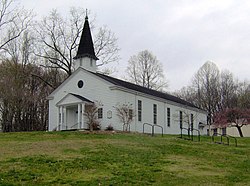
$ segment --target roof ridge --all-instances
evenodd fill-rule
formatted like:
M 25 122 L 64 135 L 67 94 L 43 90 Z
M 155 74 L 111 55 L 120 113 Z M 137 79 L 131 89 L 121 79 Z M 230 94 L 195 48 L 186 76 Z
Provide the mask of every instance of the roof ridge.
M 116 85 L 120 86 L 137 91 L 147 94 L 157 97 L 172 101 L 178 103 L 192 107 L 200 109 L 200 108 L 191 103 L 176 96 L 172 95 L 171 94 L 159 91 L 138 85 L 134 83 L 133 83 L 110 76 L 96 72 L 96 73 L 91 72 L 91 73 L 95 74 L 100 77 Z

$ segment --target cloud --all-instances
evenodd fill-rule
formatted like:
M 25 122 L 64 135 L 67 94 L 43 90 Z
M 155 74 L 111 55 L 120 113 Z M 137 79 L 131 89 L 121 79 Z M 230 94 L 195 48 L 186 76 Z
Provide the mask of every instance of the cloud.
M 226 68 L 241 79 L 245 79 L 249 77 L 250 64 L 248 61 L 250 58 L 250 39 L 249 35 L 250 31 L 250 1 L 246 0 L 239 1 L 235 0 L 156 0 L 152 1 L 146 0 L 130 0 L 126 1 L 120 0 L 107 0 L 103 1 L 95 0 L 70 0 L 72 1 L 61 0 L 51 1 L 37 0 L 34 7 L 34 0 L 22 0 L 26 2 L 25 6 L 32 4 L 36 11 L 46 15 L 46 12 L 52 8 L 58 8 L 63 12 L 72 6 L 76 6 L 90 9 L 92 13 L 96 15 L 96 22 L 100 25 L 107 25 L 116 35 L 119 39 L 118 43 L 121 48 L 120 74 L 123 76 L 129 57 L 145 49 L 151 50 L 163 64 L 166 73 L 166 77 L 169 81 L 171 90 L 179 89 L 190 81 L 194 73 L 208 60 L 212 60 L 222 69 Z

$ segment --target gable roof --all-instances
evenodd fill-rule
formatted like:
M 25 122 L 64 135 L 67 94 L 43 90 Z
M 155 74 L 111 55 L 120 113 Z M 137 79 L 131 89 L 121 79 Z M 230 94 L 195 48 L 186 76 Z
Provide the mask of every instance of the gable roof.
M 81 100 L 85 102 L 93 103 L 93 101 L 91 101 L 88 99 L 82 96 L 76 94 L 70 93 L 72 95 Z
M 77 55 L 73 58 L 76 59 L 84 57 L 89 57 L 93 59 L 98 60 L 98 59 L 95 54 L 92 38 L 90 29 L 88 19 L 88 18 L 86 15 L 84 25 L 80 41 L 77 53 Z
M 66 95 L 60 100 L 55 104 L 58 106 L 63 105 L 67 105 L 71 104 L 70 105 L 78 103 L 83 103 L 81 102 L 88 103 L 93 103 L 95 102 L 91 101 L 88 99 L 82 96 L 72 93 L 69 93 Z M 72 96 L 75 99 L 73 100 L 72 101 Z
M 71 76 L 70 76 L 58 87 L 47 97 L 47 99 L 51 99 L 53 98 L 53 94 L 61 88 L 59 87 L 61 87 L 69 81 L 80 71 L 84 71 L 100 78 L 107 82 L 108 82 L 114 85 L 122 87 L 149 95 L 167 100 L 184 105 L 201 110 L 203 110 L 202 109 L 198 107 L 193 104 L 186 101 L 175 96 L 165 93 L 161 92 L 151 89 L 144 87 L 128 82 L 112 77 L 100 73 L 96 73 L 83 69 L 85 68 L 79 67 L 76 71 L 75 70 Z M 70 93 L 74 96 L 80 99 L 86 99 L 87 102 L 93 102 L 83 97 L 79 95 Z M 202 111 L 206 112 L 205 111 L 205 110 Z
M 178 103 L 184 105 L 195 108 L 199 109 L 201 108 L 199 108 L 193 104 L 186 101 L 175 96 L 165 93 L 151 89 L 138 85 L 128 82 L 115 78 L 103 74 L 90 72 L 101 78 L 115 85 L 119 86 L 132 90 L 136 91 L 153 96 L 160 98 Z
M 50 93 L 47 97 L 48 100 L 52 100 L 54 97 L 54 96 L 56 93 L 57 92 L 66 84 L 72 80 L 78 73 L 82 71 L 83 72 L 89 73 L 90 75 L 94 75 L 96 74 L 92 72 L 85 69 L 81 67 L 79 67 L 69 76 L 56 88 Z M 110 84 L 112 83 L 105 81 Z

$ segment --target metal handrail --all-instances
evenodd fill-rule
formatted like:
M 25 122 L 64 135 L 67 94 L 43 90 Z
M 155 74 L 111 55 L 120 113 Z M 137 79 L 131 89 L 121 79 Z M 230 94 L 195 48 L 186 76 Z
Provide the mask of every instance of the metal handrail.
M 65 124 L 60 124 L 53 129 L 53 131 L 59 129 L 59 130 L 68 130 L 69 127 L 68 127 L 68 125 Z M 74 127 L 79 124 L 79 123 L 74 124 L 73 126 L 70 127 L 71 130 Z M 65 127 L 66 129 L 62 129 L 62 127 Z M 80 122 L 81 123 L 81 122 Z
M 145 125 L 149 125 L 149 126 L 153 127 L 152 124 L 146 123 L 144 123 L 143 126 L 143 133 L 144 135 L 144 131 Z
M 238 144 L 237 143 L 237 138 L 233 136 L 227 135 L 229 138 L 233 138 L 235 142 L 235 143 L 236 148 Z
M 193 138 L 193 131 L 197 131 L 198 133 L 198 141 L 200 141 L 200 131 L 197 129 L 193 128 L 189 128 L 181 127 L 181 138 L 183 138 L 183 134 L 182 130 L 185 129 L 183 130 L 187 130 L 188 134 L 188 138 L 190 141 L 190 138 L 193 142 L 194 139 Z M 191 138 L 190 136 L 190 131 L 191 133 Z
M 79 125 L 79 123 L 78 123 L 74 124 L 74 125 L 69 128 L 71 128 L 76 127 L 74 126 Z M 81 125 L 81 122 L 80 123 Z
M 145 125 L 147 125 L 151 126 L 151 136 L 154 136 L 154 130 L 155 132 L 154 128 L 157 127 L 161 128 L 162 134 L 162 138 L 163 136 L 163 127 L 159 125 L 156 124 L 144 123 L 143 126 L 143 135 L 145 130 L 144 129 L 145 129 Z
M 197 131 L 198 133 L 198 141 L 200 141 L 200 131 L 198 129 L 194 129 L 193 127 L 192 132 L 192 142 L 193 140 L 193 131 Z
M 230 139 L 231 138 L 233 138 L 235 143 L 236 148 L 237 146 L 237 138 L 234 137 L 229 135 L 217 133 L 214 133 L 212 136 L 212 142 L 216 143 L 214 139 L 214 135 L 215 136 L 219 135 L 220 137 L 220 143 L 223 144 L 225 144 L 223 142 L 223 138 L 224 136 L 227 140 L 227 144 L 224 145 L 229 145 Z
M 61 131 L 61 130 L 65 130 L 61 128 L 63 128 L 64 125 L 67 131 L 68 126 L 63 123 L 61 124 L 59 124 L 57 128 Z
M 181 139 L 183 135 L 182 130 L 184 129 L 188 131 L 188 136 L 190 139 L 190 135 L 189 131 L 190 129 L 189 128 L 181 127 Z
M 157 127 L 161 128 L 162 132 L 162 138 L 163 136 L 163 127 L 159 125 L 155 124 L 154 124 L 152 128 L 152 137 L 154 134 L 154 128 Z
M 220 142 L 221 144 L 229 145 L 229 137 L 226 136 L 219 133 L 214 133 L 212 136 L 212 142 L 216 143 L 220 143 L 219 142 L 215 141 L 215 136 L 220 136 Z M 223 138 L 224 136 L 227 140 L 227 144 L 226 144 L 223 142 Z

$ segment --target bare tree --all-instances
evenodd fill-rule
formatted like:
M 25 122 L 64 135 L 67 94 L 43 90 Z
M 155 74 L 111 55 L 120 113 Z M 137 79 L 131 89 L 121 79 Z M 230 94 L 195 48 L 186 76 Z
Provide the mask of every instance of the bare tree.
M 225 70 L 221 72 L 220 79 L 220 84 L 221 89 L 220 94 L 221 94 L 220 98 L 221 98 L 220 110 L 227 108 L 233 108 L 237 106 L 237 83 L 233 75 L 230 71 L 226 70 Z
M 197 102 L 199 103 L 198 107 L 205 109 L 208 113 L 208 123 L 210 127 L 212 120 L 212 118 L 213 114 L 217 111 L 218 111 L 220 100 L 220 74 L 219 70 L 216 65 L 212 62 L 208 61 L 201 67 L 195 75 L 193 79 L 193 86 L 196 91 L 197 97 Z
M 118 104 L 114 107 L 116 110 L 116 114 L 120 120 L 123 124 L 123 130 L 125 131 L 129 131 L 130 129 L 130 125 L 133 120 L 134 116 L 135 118 L 134 110 L 132 108 L 132 104 L 128 103 L 123 103 L 125 104 Z
M 15 2 L 15 0 L 0 0 L 0 28 L 1 32 L 0 39 L 0 51 L 5 51 L 6 49 L 6 45 L 13 40 L 17 38 L 30 26 L 32 18 L 32 12 L 24 10 L 23 8 L 19 8 L 19 7 Z
M 242 109 L 250 109 L 250 83 L 246 81 L 238 83 L 237 96 L 237 107 L 241 108 Z
M 192 81 L 192 85 L 184 87 L 179 91 L 174 94 L 184 99 L 207 111 L 208 113 L 208 121 L 209 127 L 212 123 L 215 118 L 217 121 L 217 125 L 219 124 L 218 121 L 223 123 L 228 124 L 225 121 L 227 117 L 227 114 L 233 116 L 234 113 L 240 115 L 242 110 L 246 110 L 250 108 L 250 86 L 247 81 L 241 82 L 234 78 L 233 74 L 227 70 L 223 70 L 221 73 L 215 64 L 211 62 L 206 62 L 197 72 L 194 77 Z M 243 125 L 239 124 L 244 120 L 237 120 L 234 121 L 236 128 L 237 126 L 241 127 Z M 216 116 L 224 117 L 224 120 L 218 119 Z
M 99 130 L 100 128 L 100 122 L 98 120 L 98 115 L 97 117 L 98 109 L 98 105 L 101 105 L 98 103 L 92 103 L 94 104 L 90 104 L 86 105 L 85 110 L 83 114 L 87 119 L 87 123 L 89 127 L 90 132 L 91 131 L 95 130 Z
M 63 69 L 68 75 L 71 75 L 74 69 L 73 62 L 73 57 L 75 57 L 77 50 L 83 27 L 84 23 L 85 14 L 85 10 L 82 9 L 70 8 L 69 19 L 62 17 L 56 10 L 52 10 L 49 16 L 45 17 L 42 22 L 38 24 L 40 26 L 36 29 L 38 34 L 38 42 L 39 44 L 38 49 L 37 56 L 44 58 L 47 62 L 46 67 Z M 100 62 L 99 66 L 115 61 L 119 60 L 119 54 L 118 56 L 119 49 L 117 45 L 117 39 L 113 33 L 105 27 L 101 27 L 95 37 L 94 41 L 96 53 L 97 57 L 100 58 Z
M 172 93 L 174 94 L 174 95 L 191 103 L 197 106 L 201 104 L 198 102 L 197 95 L 196 91 L 193 86 L 187 85 L 189 86 L 183 87 L 179 90 Z
M 128 66 L 126 71 L 128 76 L 128 79 L 138 85 L 152 89 L 158 90 L 162 90 L 162 89 L 167 87 L 167 83 L 164 76 L 163 67 L 162 65 L 152 53 L 147 50 L 145 50 L 140 52 L 136 55 L 134 55 L 130 58 L 128 62 Z
M 36 45 L 35 35 L 34 34 L 32 29 L 28 28 L 17 38 L 16 39 L 11 41 L 6 45 L 5 50 L 6 48 L 6 53 L 8 53 L 8 59 L 9 59 L 14 62 L 17 63 L 21 64 L 24 69 L 28 64 L 36 64 L 38 60 L 38 58 L 34 53 L 34 49 Z M 48 69 L 43 71 L 45 71 L 49 74 L 47 75 L 45 79 L 37 74 L 32 73 L 32 76 L 36 78 L 50 86 L 52 88 L 56 88 L 67 76 L 59 69 Z M 50 76 L 54 75 L 54 77 Z
M 100 60 L 98 64 L 98 66 L 102 66 L 109 63 L 113 62 L 117 62 L 120 58 L 118 54 L 120 48 L 118 48 L 117 41 L 118 40 L 115 36 L 115 35 L 111 30 L 106 27 L 108 26 L 102 26 L 104 27 L 100 27 L 98 32 L 97 33 L 94 38 L 94 46 L 96 55 Z
M 211 63 L 212 62 L 208 62 L 203 65 L 195 75 L 192 81 L 192 85 L 184 87 L 180 90 L 175 92 L 174 94 L 179 97 L 188 101 L 199 107 L 214 113 L 215 112 L 223 110 L 228 108 L 243 107 L 247 106 L 250 101 L 248 101 L 249 94 L 250 90 L 250 86 L 247 81 L 241 82 L 236 79 L 231 72 L 227 70 L 219 71 L 215 64 Z
M 30 27 L 21 32 L 19 36 L 5 44 L 4 49 L 5 53 L 0 64 L 0 111 L 1 123 L 4 132 L 13 131 L 45 130 L 46 128 L 48 113 L 48 106 L 46 98 L 51 91 L 66 77 L 61 72 L 56 69 L 44 69 L 36 65 L 37 58 L 34 54 L 35 38 Z
M 37 58 L 34 54 L 34 50 L 33 49 L 35 45 L 35 39 L 33 33 L 28 29 L 26 29 L 19 37 L 14 40 L 13 40 L 6 44 L 5 49 L 6 53 L 8 53 L 8 58 L 12 60 L 13 62 L 22 64 L 22 66 L 24 66 L 30 63 L 36 63 L 34 62 L 38 59 Z
M 17 63 L 14 61 L 5 60 L 0 65 L 0 106 L 1 125 L 4 132 L 42 130 L 46 130 L 46 123 L 48 115 L 48 106 L 46 98 L 50 91 L 50 90 L 46 84 L 38 79 L 31 76 L 32 73 L 37 74 L 42 78 L 46 78 L 47 72 L 40 68 L 32 64 L 25 64 Z
M 179 126 L 183 128 L 193 129 L 194 127 L 194 122 L 198 117 L 198 113 L 194 112 L 184 109 L 180 110 L 178 110 L 174 115 L 173 113 L 173 117 L 175 121 L 180 123 L 180 119 L 181 120 L 182 126 Z M 180 111 L 182 114 L 181 119 L 180 116 Z

